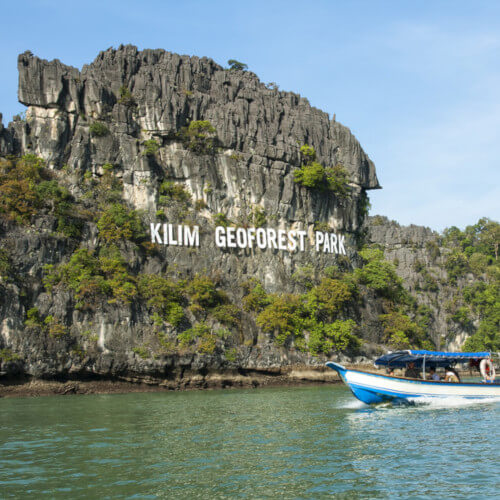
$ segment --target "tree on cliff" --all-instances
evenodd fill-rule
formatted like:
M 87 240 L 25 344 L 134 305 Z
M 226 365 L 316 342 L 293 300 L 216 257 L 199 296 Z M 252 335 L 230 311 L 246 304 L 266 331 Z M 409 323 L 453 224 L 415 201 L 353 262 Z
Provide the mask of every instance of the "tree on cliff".
M 234 59 L 231 59 L 227 61 L 227 62 L 230 67 L 230 70 L 233 70 L 244 71 L 248 69 L 248 65 L 238 61 Z

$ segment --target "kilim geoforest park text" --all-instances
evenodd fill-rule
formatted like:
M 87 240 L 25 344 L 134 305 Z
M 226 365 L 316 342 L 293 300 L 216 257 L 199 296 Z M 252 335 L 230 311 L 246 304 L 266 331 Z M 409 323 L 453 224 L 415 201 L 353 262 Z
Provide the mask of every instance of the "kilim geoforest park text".
M 315 231 L 313 239 L 308 238 L 308 233 L 303 230 L 289 230 L 268 228 L 216 226 L 213 237 L 217 248 L 229 248 L 250 249 L 257 248 L 262 250 L 269 249 L 274 249 L 291 252 L 304 252 L 312 248 L 317 252 L 346 255 L 345 244 L 345 236 L 331 232 Z M 199 226 L 193 226 L 165 223 L 150 223 L 151 242 L 168 246 L 200 247 L 200 235 Z

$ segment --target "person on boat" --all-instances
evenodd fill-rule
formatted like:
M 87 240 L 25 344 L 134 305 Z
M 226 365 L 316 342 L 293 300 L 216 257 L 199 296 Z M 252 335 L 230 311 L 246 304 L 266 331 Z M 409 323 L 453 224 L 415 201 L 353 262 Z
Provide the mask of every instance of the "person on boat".
M 445 382 L 451 382 L 460 383 L 460 378 L 458 372 L 453 368 L 449 366 L 446 366 L 445 369 L 445 379 L 444 377 Z
M 440 377 L 436 372 L 435 368 L 433 367 L 432 366 L 429 370 L 429 380 L 438 381 L 442 380 L 440 378 Z
M 419 378 L 420 376 L 419 370 L 416 368 L 414 362 L 409 362 L 407 365 L 405 372 L 404 377 L 409 378 Z

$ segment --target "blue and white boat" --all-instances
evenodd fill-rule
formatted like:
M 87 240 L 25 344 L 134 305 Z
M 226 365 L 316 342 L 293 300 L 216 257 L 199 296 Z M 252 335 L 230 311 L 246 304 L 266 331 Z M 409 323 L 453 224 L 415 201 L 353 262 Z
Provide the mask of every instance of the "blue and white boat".
M 327 362 L 326 366 L 336 371 L 358 399 L 367 404 L 387 402 L 411 402 L 420 398 L 448 398 L 452 397 L 478 399 L 489 399 L 500 398 L 500 384 L 494 382 L 495 374 L 493 365 L 491 361 L 491 353 L 487 352 L 471 353 L 459 353 L 413 350 L 407 350 L 388 353 L 375 361 L 375 367 L 385 366 L 391 370 L 395 368 L 405 368 L 411 363 L 422 372 L 422 379 L 402 377 L 347 368 L 335 362 Z M 481 382 L 453 382 L 426 380 L 426 369 L 451 366 L 457 363 L 469 363 L 478 367 L 481 366 L 481 371 L 485 380 Z

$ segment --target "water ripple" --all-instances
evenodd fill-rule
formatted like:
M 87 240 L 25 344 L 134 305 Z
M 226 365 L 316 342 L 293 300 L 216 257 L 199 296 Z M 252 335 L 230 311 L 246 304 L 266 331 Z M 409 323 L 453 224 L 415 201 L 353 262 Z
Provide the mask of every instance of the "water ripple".
M 426 400 L 409 407 L 368 407 L 359 402 L 342 386 L 324 387 L 147 394 L 77 396 L 2 400 L 0 404 L 0 486 L 2 498 L 42 497 L 47 498 L 290 498 L 417 498 L 497 496 L 500 486 L 497 472 L 500 468 L 497 452 L 500 442 L 497 430 L 500 413 L 500 402 L 485 404 L 453 402 L 449 405 Z

